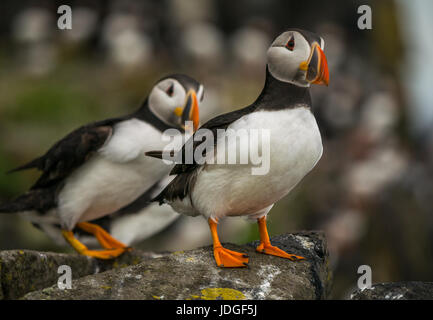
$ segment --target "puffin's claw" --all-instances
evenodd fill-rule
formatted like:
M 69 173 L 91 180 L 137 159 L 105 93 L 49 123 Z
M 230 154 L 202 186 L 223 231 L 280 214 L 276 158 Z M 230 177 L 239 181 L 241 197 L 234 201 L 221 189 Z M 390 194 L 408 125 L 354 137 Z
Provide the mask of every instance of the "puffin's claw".
M 125 252 L 132 249 L 125 246 L 120 248 L 107 249 L 103 250 L 90 250 L 83 244 L 79 240 L 75 238 L 73 232 L 66 230 L 61 230 L 64 237 L 78 253 L 91 257 L 99 259 L 113 259 L 119 256 Z
M 245 254 L 233 251 L 220 246 L 221 247 L 218 247 L 214 248 L 214 254 L 215 260 L 218 266 L 221 267 L 247 267 L 248 265 L 248 258 Z
M 77 224 L 77 227 L 91 234 L 93 234 L 101 245 L 102 246 L 107 249 L 123 249 L 127 251 L 129 251 L 133 248 L 128 247 L 124 244 L 113 237 L 106 231 L 101 227 L 98 225 L 92 223 L 86 222 L 81 222 Z
M 256 249 L 258 252 L 270 255 L 272 255 L 284 258 L 290 259 L 291 261 L 295 261 L 304 260 L 305 258 L 301 256 L 297 256 L 297 255 L 287 253 L 284 251 L 275 246 L 270 245 L 272 244 L 267 244 L 262 242 Z
M 125 252 L 130 250 L 120 248 L 116 248 L 118 249 L 98 250 L 85 250 L 81 252 L 80 253 L 80 254 L 92 257 L 94 258 L 107 260 L 116 258 Z

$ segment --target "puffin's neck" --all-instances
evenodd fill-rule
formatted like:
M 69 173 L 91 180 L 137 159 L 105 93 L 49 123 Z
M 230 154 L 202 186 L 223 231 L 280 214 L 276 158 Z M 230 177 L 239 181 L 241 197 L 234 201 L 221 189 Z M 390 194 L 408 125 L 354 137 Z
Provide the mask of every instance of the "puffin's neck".
M 266 79 L 264 87 L 261 93 L 254 104 L 259 108 L 257 109 L 272 110 L 290 109 L 294 108 L 307 106 L 311 108 L 312 105 L 309 91 L 309 87 L 301 87 L 293 84 L 280 81 L 272 76 L 267 67 L 266 70 Z
M 163 121 L 152 112 L 149 107 L 148 103 L 148 99 L 146 99 L 138 110 L 131 115 L 131 118 L 135 118 L 148 123 L 160 131 L 163 132 L 168 129 L 170 129 L 174 127 L 175 126 L 170 125 Z M 181 129 L 180 127 L 176 129 Z

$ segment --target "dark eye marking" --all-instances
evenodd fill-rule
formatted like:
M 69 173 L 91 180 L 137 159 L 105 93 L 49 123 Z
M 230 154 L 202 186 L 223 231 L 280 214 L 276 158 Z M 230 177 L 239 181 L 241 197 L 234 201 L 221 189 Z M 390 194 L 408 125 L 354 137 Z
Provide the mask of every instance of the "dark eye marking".
M 167 89 L 166 91 L 167 95 L 171 96 L 169 97 L 173 96 L 174 90 L 174 84 L 171 84 Z
M 288 50 L 293 51 L 295 46 L 295 42 L 293 34 L 292 36 L 286 44 L 285 46 Z

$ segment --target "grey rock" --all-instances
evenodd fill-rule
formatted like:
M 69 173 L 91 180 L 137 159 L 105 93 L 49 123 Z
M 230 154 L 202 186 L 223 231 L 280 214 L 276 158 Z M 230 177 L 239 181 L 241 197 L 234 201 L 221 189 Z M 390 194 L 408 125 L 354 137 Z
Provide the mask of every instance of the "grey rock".
M 371 288 L 367 288 L 362 290 L 357 290 L 351 295 L 350 299 L 355 300 L 433 300 L 433 282 L 418 282 L 414 281 L 412 282 L 404 282 L 382 283 L 372 285 Z
M 328 265 L 328 255 L 324 235 L 319 232 L 303 232 L 294 234 L 287 234 L 275 237 L 271 241 L 288 252 L 303 256 L 308 259 L 296 262 L 281 258 L 262 254 L 255 252 L 255 243 L 240 246 L 231 244 L 223 244 L 227 248 L 248 254 L 250 258 L 249 268 L 236 268 L 226 269 L 217 267 L 213 257 L 213 251 L 211 246 L 184 252 L 177 252 L 152 259 L 147 259 L 138 264 L 119 269 L 113 269 L 97 274 L 82 277 L 72 282 L 72 289 L 61 290 L 56 285 L 24 295 L 23 299 L 325 299 L 329 293 L 331 281 L 331 275 Z
M 71 266 L 73 279 L 115 268 L 125 267 L 131 265 L 137 264 L 151 257 L 151 254 L 135 250 L 126 253 L 117 259 L 106 261 L 93 259 L 82 255 L 32 251 L 30 250 L 9 250 L 5 251 L 0 251 L 0 299 L 16 299 L 31 291 L 42 289 L 57 283 L 59 277 L 58 270 L 59 266 L 64 265 Z

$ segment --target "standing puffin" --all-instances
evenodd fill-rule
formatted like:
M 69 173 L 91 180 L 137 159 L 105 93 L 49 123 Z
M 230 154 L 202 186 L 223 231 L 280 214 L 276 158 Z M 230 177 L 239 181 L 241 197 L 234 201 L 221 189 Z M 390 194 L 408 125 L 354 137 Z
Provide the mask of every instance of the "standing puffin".
M 52 146 L 44 155 L 10 172 L 34 168 L 41 170 L 42 174 L 29 191 L 10 202 L 0 205 L 0 213 L 21 213 L 48 233 L 59 223 L 64 238 L 75 250 L 84 255 L 102 259 L 110 259 L 118 256 L 129 249 L 126 245 L 117 240 L 97 224 L 88 222 L 117 212 L 117 214 L 136 212 L 147 205 L 146 199 L 152 194 L 169 172 L 171 168 L 160 161 L 145 156 L 146 151 L 162 148 L 168 144 L 167 139 L 163 139 L 163 131 L 173 128 L 180 130 L 177 138 L 182 138 L 186 130 L 196 130 L 199 125 L 199 104 L 204 94 L 204 87 L 195 80 L 185 75 L 176 74 L 167 76 L 158 81 L 151 91 L 148 97 L 137 111 L 129 115 L 104 120 L 85 125 L 75 130 Z M 104 250 L 90 250 L 74 236 L 73 229 L 76 227 L 95 236 Z M 189 120 L 193 128 L 186 128 Z
M 215 117 L 206 123 L 187 141 L 179 154 L 186 160 L 188 150 L 194 150 L 194 156 L 200 144 L 194 138 L 205 129 L 213 131 L 212 151 L 205 154 L 208 149 L 202 148 L 206 161 L 199 163 L 195 159 L 189 164 L 177 163 L 170 173 L 176 177 L 168 185 L 154 200 L 163 203 L 168 203 L 177 212 L 193 216 L 201 215 L 207 218 L 213 240 L 214 255 L 217 265 L 221 267 L 245 267 L 249 261 L 246 255 L 226 249 L 220 243 L 217 232 L 217 224 L 220 219 L 231 216 L 245 216 L 257 220 L 260 233 L 260 243 L 256 251 L 296 261 L 305 258 L 291 254 L 271 245 L 266 227 L 266 216 L 275 203 L 290 192 L 305 175 L 314 167 L 321 157 L 323 149 L 320 133 L 314 116 L 311 110 L 310 84 L 321 84 L 328 85 L 329 77 L 327 62 L 324 52 L 324 39 L 313 33 L 297 29 L 291 29 L 278 36 L 267 51 L 266 81 L 262 92 L 253 104 L 245 108 Z M 235 145 L 218 148 L 225 144 L 230 131 L 265 130 L 269 132 L 269 171 L 263 175 L 252 175 L 253 164 L 220 164 L 216 161 L 212 164 L 211 160 L 222 158 L 227 159 L 227 150 L 235 150 L 239 153 L 241 149 L 237 140 L 231 140 Z M 153 151 L 145 154 L 158 158 L 165 158 L 165 151 Z M 260 146 L 253 146 L 249 147 L 261 153 Z M 215 134 L 222 129 L 226 131 L 223 135 Z

